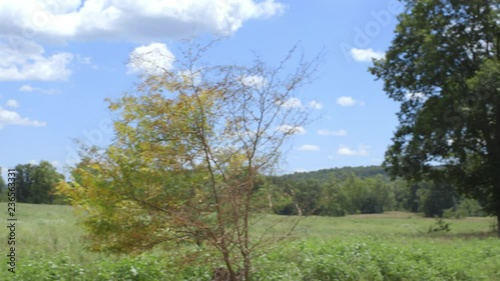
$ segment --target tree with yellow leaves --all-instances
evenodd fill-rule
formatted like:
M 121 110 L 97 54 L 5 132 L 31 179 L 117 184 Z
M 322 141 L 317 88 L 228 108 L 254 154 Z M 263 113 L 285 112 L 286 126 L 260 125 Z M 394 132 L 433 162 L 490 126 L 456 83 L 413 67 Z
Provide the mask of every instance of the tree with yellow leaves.
M 115 101 L 109 101 L 109 108 L 119 116 L 113 124 L 116 136 L 112 144 L 105 148 L 82 147 L 82 160 L 72 171 L 74 180 L 71 184 L 63 183 L 58 186 L 59 192 L 67 196 L 73 204 L 86 210 L 84 224 L 88 231 L 88 241 L 92 250 L 120 253 L 140 253 L 159 245 L 172 248 L 182 241 L 195 241 L 204 247 L 190 253 L 213 253 L 204 257 L 223 264 L 229 280 L 250 280 L 252 271 L 251 262 L 266 240 L 262 237 L 254 239 L 250 236 L 252 217 L 263 205 L 258 194 L 263 175 L 272 173 L 281 157 L 282 147 L 286 140 L 300 131 L 308 116 L 306 110 L 288 105 L 297 89 L 309 81 L 316 68 L 319 57 L 309 62 L 301 60 L 292 74 L 284 75 L 284 71 L 296 53 L 296 47 L 275 67 L 269 67 L 258 59 L 252 67 L 229 65 L 203 66 L 199 61 L 205 48 L 198 48 L 195 53 L 191 48 L 184 54 L 185 61 L 177 61 L 176 65 L 183 67 L 176 71 L 164 70 L 162 74 L 145 76 L 136 93 L 126 95 Z

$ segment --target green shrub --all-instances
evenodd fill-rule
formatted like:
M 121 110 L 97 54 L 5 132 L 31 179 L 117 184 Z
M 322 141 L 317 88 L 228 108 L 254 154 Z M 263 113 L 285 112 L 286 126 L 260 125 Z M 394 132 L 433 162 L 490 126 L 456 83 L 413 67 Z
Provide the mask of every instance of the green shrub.
M 429 234 L 437 232 L 451 232 L 450 223 L 446 222 L 442 219 L 440 218 L 436 218 L 436 220 L 434 224 L 430 226 L 427 232 Z

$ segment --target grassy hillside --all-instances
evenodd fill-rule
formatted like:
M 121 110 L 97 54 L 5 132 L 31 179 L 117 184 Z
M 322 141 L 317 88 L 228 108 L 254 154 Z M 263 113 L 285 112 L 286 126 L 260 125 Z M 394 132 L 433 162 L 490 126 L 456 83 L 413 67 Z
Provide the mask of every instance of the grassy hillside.
M 494 220 L 490 218 L 473 218 L 446 220 L 452 231 L 427 234 L 428 227 L 437 225 L 434 219 L 423 218 L 411 213 L 396 212 L 372 215 L 354 215 L 342 217 L 309 217 L 301 219 L 290 240 L 256 260 L 256 280 L 500 280 L 500 242 L 489 231 Z M 5 268 L 0 273 L 1 280 L 52 280 L 210 280 L 210 268 L 189 267 L 180 272 L 167 265 L 173 261 L 171 255 L 128 257 L 118 257 L 86 252 L 82 239 L 83 232 L 71 207 L 65 206 L 18 204 L 17 215 L 18 220 L 16 252 L 18 261 L 16 279 Z M 259 235 L 270 224 L 281 217 L 267 215 L 255 225 L 255 235 Z M 428 278 L 402 279 L 408 272 L 402 268 L 409 265 Z M 2 227 L 2 237 L 7 237 L 6 228 Z M 362 270 L 354 268 L 363 264 L 368 266 Z M 7 209 L 6 203 L 1 203 L 0 208 Z M 274 234 L 279 234 L 284 228 L 278 228 Z M 4 242 L 4 253 L 9 250 Z M 288 220 L 297 219 L 291 216 Z

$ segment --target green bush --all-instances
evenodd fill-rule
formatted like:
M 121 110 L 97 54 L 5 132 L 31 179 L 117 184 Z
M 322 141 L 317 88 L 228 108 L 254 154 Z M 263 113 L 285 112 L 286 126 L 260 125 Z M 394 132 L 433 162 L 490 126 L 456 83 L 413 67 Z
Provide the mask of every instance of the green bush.
M 456 207 L 444 210 L 443 216 L 447 218 L 455 218 L 476 217 L 482 217 L 486 216 L 486 214 L 481 206 L 477 200 L 466 198 L 459 203 Z
M 442 219 L 443 218 L 436 218 L 436 219 L 435 223 L 431 225 L 428 229 L 427 233 L 429 234 L 437 232 L 447 232 L 451 231 L 450 224 Z

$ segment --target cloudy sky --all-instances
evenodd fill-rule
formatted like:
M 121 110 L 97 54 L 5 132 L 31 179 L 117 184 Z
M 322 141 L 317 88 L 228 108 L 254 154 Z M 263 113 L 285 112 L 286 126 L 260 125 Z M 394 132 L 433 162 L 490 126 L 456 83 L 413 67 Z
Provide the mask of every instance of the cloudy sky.
M 48 160 L 62 170 L 77 160 L 77 146 L 74 139 L 97 145 L 105 145 L 112 138 L 111 121 L 105 98 L 118 98 L 124 91 L 132 91 L 140 73 L 152 70 L 150 65 L 128 63 L 136 56 L 147 52 L 158 57 L 176 57 L 183 39 L 197 37 L 206 41 L 221 36 L 226 36 L 210 53 L 210 62 L 248 63 L 255 52 L 271 64 L 281 57 L 296 43 L 300 43 L 307 57 L 312 58 L 321 50 L 327 51 L 316 80 L 299 91 L 296 100 L 290 100 L 287 106 L 311 108 L 315 121 L 303 128 L 294 139 L 281 168 L 286 172 L 315 170 L 336 167 L 380 164 L 397 122 L 395 114 L 399 106 L 388 99 L 382 90 L 382 83 L 375 80 L 367 71 L 372 58 L 381 58 L 392 40 L 397 14 L 403 10 L 398 0 L 338 0 L 294 1 L 274 0 L 28 0 L 0 1 L 0 147 L 0 167 L 11 168 L 20 163 L 37 163 L 41 160 Z M 163 68 L 172 68 L 172 60 L 157 60 Z

